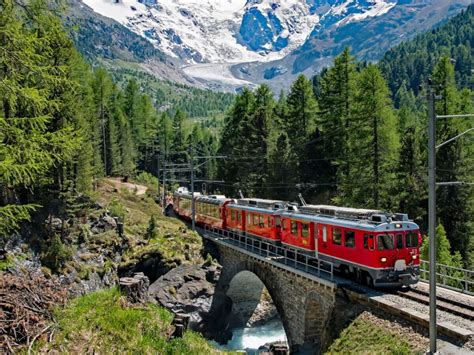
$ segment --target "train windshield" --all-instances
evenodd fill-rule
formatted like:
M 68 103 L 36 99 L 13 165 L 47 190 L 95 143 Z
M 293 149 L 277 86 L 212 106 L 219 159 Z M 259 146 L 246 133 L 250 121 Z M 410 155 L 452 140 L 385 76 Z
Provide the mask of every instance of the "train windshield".
M 418 233 L 414 232 L 407 232 L 406 236 L 405 237 L 405 243 L 407 248 L 417 248 L 418 246 Z
M 394 249 L 394 240 L 392 235 L 385 234 L 381 234 L 377 236 L 378 246 L 378 250 L 389 250 Z

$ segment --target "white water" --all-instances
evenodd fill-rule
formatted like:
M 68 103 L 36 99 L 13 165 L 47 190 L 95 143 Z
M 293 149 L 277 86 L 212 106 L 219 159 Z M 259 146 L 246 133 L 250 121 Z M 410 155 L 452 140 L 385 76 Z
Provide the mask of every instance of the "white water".
M 241 350 L 246 350 L 248 354 L 254 354 L 259 347 L 268 343 L 279 341 L 287 341 L 284 329 L 280 321 L 272 321 L 260 326 L 249 328 L 239 328 L 232 330 L 233 336 L 231 340 L 226 345 L 213 344 L 219 349 L 232 351 Z

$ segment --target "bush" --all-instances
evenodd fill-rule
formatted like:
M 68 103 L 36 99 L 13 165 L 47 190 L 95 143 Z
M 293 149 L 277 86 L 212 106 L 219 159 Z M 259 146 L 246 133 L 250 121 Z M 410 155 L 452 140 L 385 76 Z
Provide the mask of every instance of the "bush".
M 72 252 L 71 248 L 65 245 L 58 234 L 53 234 L 50 238 L 45 244 L 41 258 L 42 263 L 49 268 L 54 272 L 58 272 L 64 267 L 66 263 L 72 259 Z
M 156 221 L 154 216 L 153 214 L 150 218 L 146 233 L 146 239 L 149 240 L 156 238 L 157 234 L 156 227 Z
M 158 181 L 156 177 L 153 175 L 147 172 L 141 171 L 136 178 L 136 182 L 142 184 L 152 186 L 157 186 Z
M 124 222 L 126 214 L 126 210 L 124 206 L 122 204 L 117 198 L 113 198 L 108 207 L 109 212 L 112 217 L 117 217 L 122 222 Z

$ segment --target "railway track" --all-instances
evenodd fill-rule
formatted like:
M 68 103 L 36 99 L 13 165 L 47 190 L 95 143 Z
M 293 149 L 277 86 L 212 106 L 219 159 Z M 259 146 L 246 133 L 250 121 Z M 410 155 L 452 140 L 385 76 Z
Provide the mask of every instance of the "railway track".
M 463 303 L 453 299 L 451 299 L 438 295 L 437 298 L 437 309 L 442 310 L 469 320 L 474 320 L 474 306 Z M 395 291 L 394 294 L 398 296 L 418 302 L 429 306 L 429 293 L 425 291 L 416 289 L 408 289 L 404 290 Z

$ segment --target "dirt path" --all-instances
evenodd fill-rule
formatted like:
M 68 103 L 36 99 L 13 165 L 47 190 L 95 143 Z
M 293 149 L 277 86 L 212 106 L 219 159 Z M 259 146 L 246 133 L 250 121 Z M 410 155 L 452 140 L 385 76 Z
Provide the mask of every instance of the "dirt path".
M 146 192 L 148 188 L 146 186 L 130 183 L 125 183 L 120 180 L 122 179 L 118 177 L 116 178 L 109 178 L 105 179 L 110 183 L 113 184 L 116 189 L 119 190 L 123 188 L 127 189 L 131 192 L 135 192 L 136 190 L 136 195 L 144 195 Z

